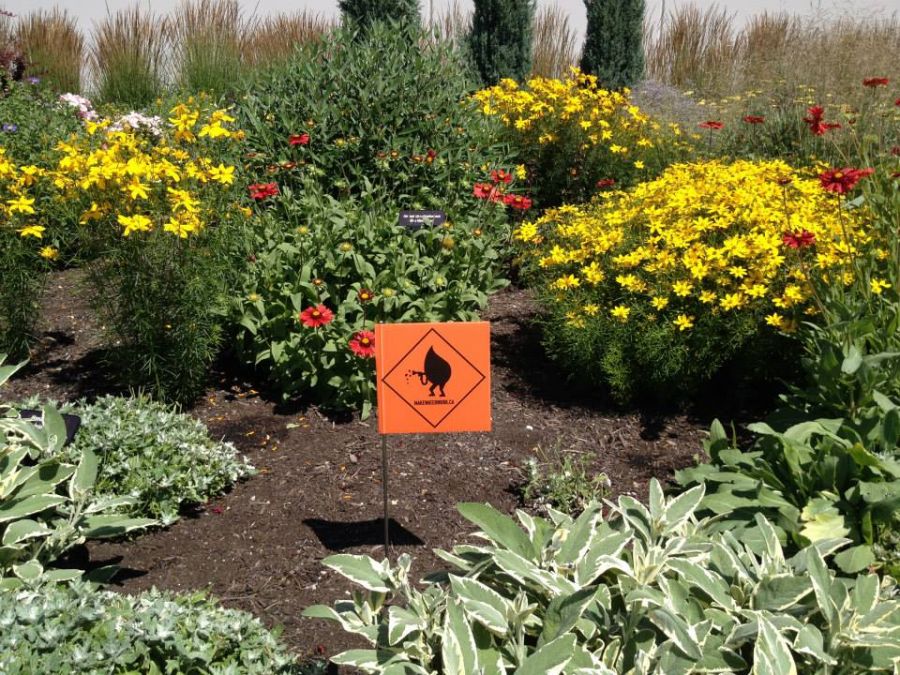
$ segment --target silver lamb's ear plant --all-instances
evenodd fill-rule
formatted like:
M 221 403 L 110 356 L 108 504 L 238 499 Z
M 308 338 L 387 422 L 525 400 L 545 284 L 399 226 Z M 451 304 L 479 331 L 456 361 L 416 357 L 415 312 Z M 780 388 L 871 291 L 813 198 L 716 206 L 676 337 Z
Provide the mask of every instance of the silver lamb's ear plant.
M 482 545 L 465 545 L 437 554 L 457 570 L 420 592 L 408 583 L 410 559 L 403 555 L 395 568 L 362 556 L 333 556 L 324 563 L 366 589 L 333 609 L 319 605 L 304 614 L 337 621 L 347 630 L 364 636 L 374 648 L 344 652 L 332 660 L 372 673 L 612 675 L 715 673 L 891 673 L 900 659 L 900 603 L 891 582 L 872 576 L 836 579 L 823 562 L 849 540 L 822 540 L 786 560 L 774 527 L 760 515 L 756 518 L 764 549 L 759 554 L 727 532 L 707 533 L 708 521 L 696 521 L 694 514 L 705 493 L 702 485 L 667 500 L 658 482 L 652 481 L 648 506 L 626 496 L 609 505 L 613 518 L 604 520 L 600 504 L 592 504 L 577 518 L 553 511 L 546 520 L 518 511 L 516 520 L 484 504 L 460 504 L 460 512 L 478 527 Z
M 132 501 L 128 498 L 93 500 L 91 492 L 96 481 L 98 460 L 93 452 L 85 452 L 76 466 L 52 458 L 66 440 L 65 422 L 54 406 L 44 406 L 40 426 L 29 420 L 19 418 L 17 412 L 9 408 L 0 419 L 0 590 L 49 581 L 67 580 L 81 576 L 78 570 L 44 570 L 45 566 L 73 547 L 89 539 L 115 537 L 133 530 L 156 524 L 155 520 L 125 517 L 116 512 Z M 20 365 L 0 368 L 0 386 L 4 383 Z

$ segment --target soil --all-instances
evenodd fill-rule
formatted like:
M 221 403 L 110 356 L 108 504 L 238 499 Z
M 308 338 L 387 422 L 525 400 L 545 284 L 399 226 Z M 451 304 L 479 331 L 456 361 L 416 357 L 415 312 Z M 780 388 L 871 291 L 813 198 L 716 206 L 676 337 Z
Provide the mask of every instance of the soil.
M 233 442 L 259 470 L 259 475 L 235 486 L 229 493 L 188 513 L 174 526 L 125 542 L 89 544 L 90 564 L 116 563 L 123 568 L 113 587 L 129 594 L 154 586 L 175 591 L 208 589 L 227 606 L 251 611 L 269 626 L 283 625 L 283 639 L 301 655 L 332 654 L 360 643 L 332 623 L 301 618 L 302 609 L 317 603 L 331 604 L 347 595 L 352 586 L 320 563 L 336 551 L 383 557 L 381 449 L 374 418 L 333 420 L 310 405 L 286 409 L 225 361 L 218 366 L 205 397 L 188 412 L 207 424 L 212 434 Z M 491 433 L 400 436 L 388 438 L 392 557 L 404 552 L 414 556 L 413 575 L 422 576 L 444 566 L 432 552 L 468 541 L 473 528 L 456 511 L 457 502 L 488 502 L 507 513 L 522 506 L 519 490 L 526 460 L 540 450 L 582 456 L 611 479 L 610 496 L 625 493 L 644 497 L 650 477 L 667 479 L 675 469 L 691 464 L 711 420 L 701 413 L 652 413 L 616 409 L 598 392 L 575 391 L 543 353 L 533 321 L 536 309 L 527 291 L 512 289 L 493 295 L 484 316 L 492 325 L 492 385 L 494 429 Z M 8 384 L 3 398 L 16 401 L 32 395 L 64 401 L 116 391 L 101 367 L 103 331 L 93 319 L 79 272 L 71 271 L 55 275 L 45 297 L 39 340 L 28 368 Z

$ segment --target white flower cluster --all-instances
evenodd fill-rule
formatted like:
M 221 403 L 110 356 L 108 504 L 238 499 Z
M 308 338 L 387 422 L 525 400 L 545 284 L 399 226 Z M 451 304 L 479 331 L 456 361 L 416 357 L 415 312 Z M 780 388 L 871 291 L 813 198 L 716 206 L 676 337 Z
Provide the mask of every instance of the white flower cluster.
M 92 105 L 90 100 L 77 94 L 69 93 L 60 95 L 59 100 L 77 109 L 77 113 L 80 118 L 84 120 L 96 120 L 98 116 Z
M 110 126 L 110 130 L 117 131 L 128 129 L 135 131 L 146 131 L 154 136 L 159 137 L 162 133 L 162 119 L 158 116 L 149 116 L 134 111 L 119 118 L 114 124 Z

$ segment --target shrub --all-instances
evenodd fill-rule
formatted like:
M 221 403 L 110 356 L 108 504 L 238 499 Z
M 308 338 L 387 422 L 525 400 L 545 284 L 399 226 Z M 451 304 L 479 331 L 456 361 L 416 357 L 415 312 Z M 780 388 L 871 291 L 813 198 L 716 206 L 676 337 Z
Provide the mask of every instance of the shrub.
M 420 26 L 419 0 L 339 0 L 338 4 L 345 24 L 355 30 L 361 30 L 363 34 L 368 33 L 374 23 L 379 22 L 393 24 L 398 27 L 403 26 L 407 28 L 416 29 Z
M 157 116 L 130 115 L 118 120 L 87 121 L 87 132 L 58 145 L 59 156 L 55 171 L 47 176 L 60 193 L 73 221 L 81 222 L 79 234 L 93 261 L 89 270 L 98 311 L 121 344 L 114 352 L 127 383 L 172 401 L 190 402 L 204 386 L 207 368 L 218 351 L 226 295 L 240 273 L 243 212 L 238 208 L 234 165 L 230 163 L 233 142 L 242 135 L 229 126 L 234 120 L 225 109 L 213 109 L 205 99 L 191 99 L 170 109 L 168 123 Z
M 498 85 L 478 92 L 473 96 L 485 116 L 499 118 L 504 126 L 503 138 L 510 142 L 527 168 L 530 188 L 537 204 L 542 207 L 588 200 L 601 187 L 613 184 L 624 186 L 657 174 L 687 147 L 682 143 L 673 144 L 667 135 L 682 133 L 675 123 L 665 130 L 631 103 L 628 92 L 611 92 L 600 87 L 596 78 L 573 69 L 564 79 L 533 78 L 521 86 L 511 80 L 504 80 Z
M 325 192 L 339 198 L 359 194 L 374 187 L 390 207 L 408 209 L 442 209 L 452 213 L 473 202 L 468 196 L 483 167 L 495 168 L 509 165 L 509 150 L 497 143 L 494 121 L 480 119 L 473 107 L 460 104 L 471 88 L 459 53 L 444 44 L 415 44 L 385 25 L 374 26 L 369 37 L 354 43 L 350 31 L 333 32 L 329 40 L 303 45 L 288 63 L 266 73 L 248 89 L 239 110 L 241 128 L 246 131 L 248 144 L 253 150 L 249 161 L 259 183 L 275 181 L 282 193 L 299 194 L 309 179 L 319 185 Z
M 522 81 L 530 74 L 532 63 L 532 43 L 535 8 L 535 0 L 475 0 L 471 32 L 467 38 L 473 61 L 484 85 L 491 86 L 506 78 Z
M 52 457 L 59 453 L 67 437 L 64 419 L 52 405 L 43 406 L 39 423 L 20 418 L 17 410 L 4 406 L 0 407 L 0 542 L 0 598 L 9 590 L 43 579 L 51 581 L 71 580 L 82 575 L 79 570 L 55 570 L 45 573 L 44 568 L 70 549 L 90 539 L 111 538 L 155 524 L 154 520 L 124 517 L 118 510 L 133 503 L 129 497 L 98 498 L 93 495 L 97 477 L 97 456 L 90 451 L 74 455 L 74 463 L 67 463 Z M 20 366 L 2 367 L 6 354 L 0 354 L 0 387 Z
M 277 633 L 266 630 L 259 620 L 244 612 L 222 608 L 203 594 L 179 595 L 152 590 L 133 596 L 95 590 L 92 586 L 79 583 L 71 586 L 48 586 L 0 594 L 0 670 L 11 675 L 59 672 L 88 673 L 197 673 L 298 674 L 315 671 L 301 667 L 277 638 Z
M 525 480 L 522 489 L 522 496 L 526 503 L 531 504 L 541 509 L 551 508 L 573 515 L 580 514 L 590 503 L 602 501 L 606 495 L 611 482 L 605 473 L 592 473 L 587 457 L 581 455 L 575 456 L 555 450 L 546 452 L 538 449 L 537 456 L 528 458 L 525 468 Z
M 642 78 L 644 69 L 643 33 L 645 0 L 585 0 L 587 11 L 587 29 L 580 66 L 583 71 L 596 76 L 603 86 L 613 90 L 631 86 Z
M 108 396 L 91 403 L 82 400 L 63 410 L 78 415 L 82 422 L 73 443 L 61 449 L 54 457 L 68 462 L 89 451 L 98 457 L 99 467 L 95 490 L 97 494 L 110 497 L 127 496 L 133 498 L 128 514 L 159 519 L 165 526 L 177 520 L 181 506 L 203 503 L 254 472 L 253 467 L 241 460 L 232 444 L 213 441 L 202 423 L 165 405 L 142 397 L 126 398 Z
M 257 247 L 246 287 L 235 308 L 240 333 L 237 342 L 241 355 L 250 364 L 262 365 L 283 395 L 307 394 L 323 405 L 335 408 L 359 408 L 367 415 L 374 398 L 374 348 L 361 350 L 353 343 L 364 331 L 373 332 L 375 322 L 450 320 L 471 320 L 487 300 L 487 294 L 504 284 L 496 276 L 500 245 L 508 235 L 487 204 L 482 218 L 451 212 L 446 226 L 409 231 L 397 226 L 397 213 L 380 202 L 380 195 L 374 192 L 340 201 L 321 193 L 310 183 L 303 190 L 282 193 L 283 212 L 261 214 Z M 320 310 L 321 318 L 308 314 Z
M 729 532 L 710 536 L 692 515 L 703 496 L 702 486 L 666 500 L 657 481 L 651 482 L 649 507 L 627 496 L 612 505 L 615 519 L 603 519 L 600 505 L 592 505 L 576 519 L 554 511 L 548 520 L 517 512 L 518 522 L 484 504 L 462 504 L 459 511 L 479 528 L 485 544 L 457 546 L 452 553 L 438 553 L 458 571 L 431 580 L 441 582 L 420 592 L 409 581 L 410 558 L 402 555 L 396 566 L 361 556 L 337 554 L 324 562 L 362 588 L 332 608 L 319 606 L 308 609 L 305 615 L 339 621 L 344 629 L 364 637 L 374 648 L 342 652 L 331 660 L 369 672 L 520 673 L 627 673 L 754 672 L 812 673 L 837 664 L 847 673 L 890 672 L 900 652 L 900 608 L 893 585 L 872 574 L 851 579 L 835 578 L 824 562 L 845 541 L 829 540 L 787 559 L 772 527 L 761 515 L 756 518 L 764 537 L 765 549 L 757 554 Z
M 805 316 L 823 311 L 810 280 L 846 278 L 849 250 L 877 235 L 864 210 L 839 213 L 819 182 L 781 162 L 712 161 L 673 166 L 656 179 L 628 191 L 610 193 L 585 206 L 564 206 L 518 228 L 515 237 L 522 242 L 527 277 L 536 285 L 546 314 L 544 329 L 549 351 L 572 376 L 595 385 L 606 382 L 620 399 L 652 391 L 686 392 L 713 375 L 720 366 L 751 342 L 769 338 L 759 331 L 763 324 L 789 334 Z

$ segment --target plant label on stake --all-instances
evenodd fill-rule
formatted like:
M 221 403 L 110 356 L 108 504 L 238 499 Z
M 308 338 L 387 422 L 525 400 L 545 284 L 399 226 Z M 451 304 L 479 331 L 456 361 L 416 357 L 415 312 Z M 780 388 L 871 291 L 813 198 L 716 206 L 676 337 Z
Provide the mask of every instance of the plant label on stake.
M 429 323 L 377 324 L 375 328 L 378 427 L 382 443 L 385 552 L 387 557 L 389 541 L 387 446 L 387 434 L 474 432 L 491 432 L 490 326 L 488 322 L 455 323 Z
M 448 220 L 445 212 L 441 211 L 401 211 L 399 215 L 398 225 L 412 231 L 416 231 L 425 227 L 437 227 L 442 225 Z

